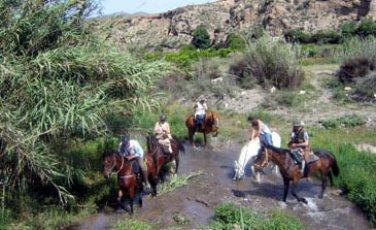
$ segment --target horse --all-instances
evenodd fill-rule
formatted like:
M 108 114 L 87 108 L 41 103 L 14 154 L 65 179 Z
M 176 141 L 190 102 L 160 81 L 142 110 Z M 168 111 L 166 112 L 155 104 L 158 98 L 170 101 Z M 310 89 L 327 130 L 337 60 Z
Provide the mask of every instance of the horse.
M 278 148 L 270 145 L 265 145 L 264 157 L 263 161 L 266 162 L 271 161 L 278 166 L 283 179 L 284 184 L 284 188 L 283 201 L 286 202 L 287 195 L 289 189 L 290 181 L 292 181 L 292 195 L 300 202 L 308 203 L 306 199 L 302 197 L 299 197 L 295 191 L 298 184 L 299 180 L 312 174 L 316 172 L 320 172 L 322 182 L 321 187 L 321 191 L 318 198 L 323 198 L 324 193 L 327 185 L 328 179 L 329 177 L 331 184 L 333 184 L 333 178 L 332 174 L 337 177 L 340 171 L 335 157 L 333 154 L 326 150 L 319 149 L 314 151 L 314 153 L 319 159 L 306 165 L 305 173 L 302 173 L 298 166 L 295 162 L 291 155 L 291 151 L 287 149 Z
M 150 135 L 146 137 L 147 143 L 146 164 L 148 168 L 148 178 L 152 188 L 152 195 L 155 196 L 157 195 L 157 191 L 156 187 L 159 181 L 164 182 L 165 178 L 165 171 L 163 171 L 163 167 L 170 162 L 173 163 L 175 169 L 172 173 L 177 173 L 179 167 L 180 157 L 179 153 L 181 152 L 185 153 L 185 149 L 182 143 L 174 136 L 172 140 L 171 139 L 172 154 L 168 153 L 164 153 L 163 146 L 157 142 L 159 141 L 154 136 Z
M 245 172 L 245 168 L 248 162 L 251 160 L 251 169 L 253 173 L 256 177 L 257 182 L 260 183 L 260 172 L 255 173 L 255 168 L 254 166 L 257 160 L 257 157 L 261 148 L 260 138 L 256 138 L 256 139 L 249 141 L 242 149 L 238 160 L 234 162 L 234 175 L 233 180 L 237 181 L 238 180 L 239 180 L 243 177 Z M 281 146 L 281 138 L 279 134 L 275 132 L 272 132 L 272 142 L 274 146 L 279 147 Z M 273 166 L 275 167 L 275 173 L 277 173 L 277 167 Z
M 116 153 L 109 153 L 105 155 L 103 161 L 103 174 L 105 178 L 109 178 L 109 176 L 112 171 L 116 171 L 118 178 L 119 189 L 118 200 L 117 198 L 119 207 L 128 211 L 131 216 L 133 213 L 133 204 L 136 197 L 138 194 L 139 198 L 138 203 L 139 207 L 142 207 L 142 197 L 141 192 L 143 191 L 143 187 L 141 178 L 141 174 L 138 175 L 134 173 L 133 167 L 136 162 L 135 160 L 129 161 L 124 157 Z M 124 207 L 122 201 L 123 197 L 129 199 L 129 209 L 126 207 Z
M 204 123 L 203 121 L 202 127 L 197 128 L 196 125 L 196 121 L 194 115 L 190 115 L 186 120 L 186 125 L 188 129 L 188 133 L 190 142 L 194 147 L 194 143 L 193 139 L 195 132 L 199 132 L 203 133 L 204 137 L 204 142 L 205 148 L 207 145 L 207 136 L 205 136 L 209 133 L 214 133 L 213 136 L 215 137 L 218 135 L 219 131 L 219 114 L 215 112 L 211 111 L 208 111 L 205 116 Z

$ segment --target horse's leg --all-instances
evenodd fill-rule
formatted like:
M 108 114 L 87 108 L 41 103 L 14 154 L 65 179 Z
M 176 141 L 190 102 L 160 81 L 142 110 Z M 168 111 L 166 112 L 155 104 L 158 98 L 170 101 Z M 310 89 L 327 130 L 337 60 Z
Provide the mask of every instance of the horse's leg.
M 124 207 L 122 201 L 123 195 L 123 191 L 120 189 L 119 188 L 117 200 L 118 206 L 119 208 L 124 209 L 126 208 Z
M 321 192 L 319 196 L 319 198 L 323 198 L 325 190 L 327 186 L 328 178 L 328 174 L 331 174 L 328 172 L 322 172 L 322 179 Z
M 195 131 L 189 130 L 189 139 L 192 146 L 195 147 L 194 141 L 193 137 L 194 138 Z
M 180 158 L 179 153 L 179 151 L 175 157 L 175 174 L 177 174 L 179 165 Z
M 204 148 L 207 149 L 207 137 L 206 132 L 202 133 L 204 134 Z
M 295 191 L 296 187 L 297 189 L 298 179 L 294 179 L 293 183 L 292 184 L 292 195 L 300 202 L 302 202 L 306 204 L 308 203 L 306 199 L 302 197 L 299 197 Z
M 286 178 L 282 179 L 284 180 L 284 190 L 283 201 L 286 202 L 287 197 L 289 188 L 290 180 Z
M 130 200 L 130 213 L 128 214 L 133 215 L 134 212 L 133 207 L 134 200 L 132 197 Z

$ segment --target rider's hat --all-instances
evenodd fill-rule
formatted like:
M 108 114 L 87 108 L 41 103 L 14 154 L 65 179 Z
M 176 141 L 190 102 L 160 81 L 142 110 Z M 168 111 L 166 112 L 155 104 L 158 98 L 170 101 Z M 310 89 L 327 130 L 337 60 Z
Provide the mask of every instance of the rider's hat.
M 122 141 L 127 147 L 129 144 L 130 138 L 128 134 L 124 134 L 122 137 Z
M 298 121 L 294 121 L 293 124 L 294 127 L 304 127 L 305 125 L 303 121 L 297 120 Z

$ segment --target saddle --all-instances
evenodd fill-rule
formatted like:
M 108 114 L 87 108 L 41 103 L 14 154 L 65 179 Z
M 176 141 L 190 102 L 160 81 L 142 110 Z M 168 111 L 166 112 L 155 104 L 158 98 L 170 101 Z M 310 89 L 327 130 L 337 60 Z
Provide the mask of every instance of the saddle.
M 290 150 L 291 156 L 294 160 L 296 165 L 299 165 L 299 168 L 302 172 L 305 178 L 308 174 L 308 165 L 317 161 L 318 159 L 319 161 L 319 157 L 313 154 L 313 152 L 310 152 L 310 154 L 304 154 L 304 150 L 300 148 L 298 148 Z M 311 151 L 310 149 L 309 151 Z
M 133 171 L 137 176 L 142 174 L 140 166 L 137 160 L 133 160 L 131 164 L 132 164 L 132 169 Z

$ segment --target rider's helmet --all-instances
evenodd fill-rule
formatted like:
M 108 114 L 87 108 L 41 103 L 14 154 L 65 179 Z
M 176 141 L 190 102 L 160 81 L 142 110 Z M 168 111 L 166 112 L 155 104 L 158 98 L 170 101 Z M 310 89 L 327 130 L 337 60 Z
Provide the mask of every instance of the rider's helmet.
M 297 120 L 298 121 L 294 121 L 293 124 L 294 127 L 304 127 L 305 125 L 303 121 Z
M 166 122 L 167 118 L 166 115 L 162 114 L 160 117 L 160 122 Z

